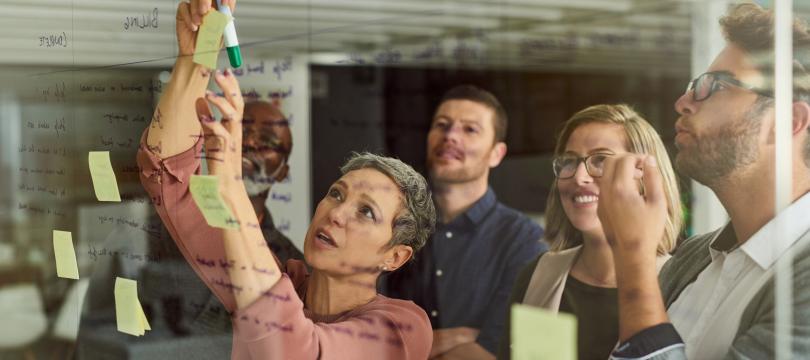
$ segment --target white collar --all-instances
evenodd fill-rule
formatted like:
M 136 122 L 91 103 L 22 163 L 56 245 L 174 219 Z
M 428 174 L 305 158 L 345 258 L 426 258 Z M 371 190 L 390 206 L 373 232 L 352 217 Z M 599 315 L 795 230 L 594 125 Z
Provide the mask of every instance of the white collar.
M 722 228 L 718 229 L 714 235 L 713 239 L 709 243 L 709 249 L 711 260 L 715 261 L 717 256 L 732 252 L 738 248 L 738 246 L 734 246 L 731 250 L 719 250 L 715 248 L 715 244 L 726 231 L 730 231 L 733 235 L 733 228 L 731 223 L 727 222 Z
M 767 223 L 742 245 L 739 247 L 745 253 L 764 270 L 770 268 L 810 227 L 810 219 L 808 215 L 810 211 L 810 192 L 803 195 Z M 777 230 L 781 231 L 777 237 Z

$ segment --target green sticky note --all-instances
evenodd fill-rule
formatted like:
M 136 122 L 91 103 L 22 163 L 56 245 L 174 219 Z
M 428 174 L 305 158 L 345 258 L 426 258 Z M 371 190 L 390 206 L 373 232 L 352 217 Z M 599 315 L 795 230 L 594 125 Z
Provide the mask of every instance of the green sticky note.
M 148 325 L 142 308 L 138 298 L 136 281 L 119 277 L 116 277 L 114 289 L 115 306 L 117 330 L 135 336 L 140 336 L 144 335 Z
M 53 245 L 55 257 L 57 272 L 58 277 L 73 279 L 79 279 L 77 263 L 71 232 L 55 230 L 53 230 Z
M 108 151 L 90 151 L 88 157 L 89 167 L 92 181 L 97 199 L 100 201 L 111 201 L 120 202 L 121 200 L 114 171 L 112 167 Z
M 554 314 L 544 309 L 519 304 L 512 306 L 511 315 L 511 326 L 512 360 L 539 360 L 543 359 L 566 360 L 577 360 L 577 321 L 573 315 L 562 313 Z
M 230 20 L 230 17 L 218 11 L 211 11 L 203 17 L 203 20 L 198 32 L 195 50 L 193 61 L 214 70 L 217 64 L 217 58 L 220 48 L 220 41 L 225 27 Z
M 193 198 L 197 206 L 202 213 L 206 221 L 210 226 L 227 229 L 239 229 L 239 226 L 234 217 L 231 211 L 221 198 L 218 187 L 219 183 L 218 177 L 213 175 L 192 175 L 190 181 L 189 187 Z

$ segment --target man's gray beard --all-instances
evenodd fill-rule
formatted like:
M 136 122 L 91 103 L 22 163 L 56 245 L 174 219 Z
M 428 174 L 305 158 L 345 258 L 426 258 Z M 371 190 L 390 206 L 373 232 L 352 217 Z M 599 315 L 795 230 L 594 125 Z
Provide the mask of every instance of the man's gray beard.
M 249 177 L 245 177 L 243 180 L 245 188 L 249 197 L 253 197 L 257 196 L 262 193 L 268 191 L 272 186 L 268 179 L 263 176 L 261 178 L 266 180 L 264 181 L 256 181 Z
M 679 150 L 675 163 L 677 169 L 681 174 L 689 177 L 709 187 L 717 184 L 730 175 L 733 171 L 749 165 L 755 162 L 760 154 L 756 143 L 759 135 L 762 115 L 770 104 L 766 101 L 758 100 L 739 123 L 722 129 L 714 134 L 705 135 L 701 138 L 694 138 L 695 142 L 690 151 Z
M 243 176 L 243 180 L 246 191 L 249 197 L 255 197 L 262 193 L 267 191 L 271 188 L 275 178 L 275 174 L 267 174 L 267 169 L 263 162 L 255 162 L 258 166 L 259 171 L 254 172 L 252 176 Z

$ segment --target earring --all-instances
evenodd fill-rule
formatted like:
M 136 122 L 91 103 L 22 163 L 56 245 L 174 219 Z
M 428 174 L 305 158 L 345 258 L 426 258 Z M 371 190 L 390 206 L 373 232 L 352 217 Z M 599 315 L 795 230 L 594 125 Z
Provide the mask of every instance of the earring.
M 379 270 L 386 271 L 388 270 L 387 266 L 383 265 L 382 264 L 379 268 L 381 269 Z

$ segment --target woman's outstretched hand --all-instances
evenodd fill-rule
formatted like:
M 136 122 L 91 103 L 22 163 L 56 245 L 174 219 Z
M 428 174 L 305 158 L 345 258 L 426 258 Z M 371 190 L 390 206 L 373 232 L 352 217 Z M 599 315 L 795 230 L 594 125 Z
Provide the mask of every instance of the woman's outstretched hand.
M 246 194 L 242 180 L 242 122 L 244 106 L 244 102 L 238 82 L 232 72 L 226 69 L 225 71 L 214 71 L 214 79 L 223 93 L 223 97 L 207 90 L 205 97 L 196 100 L 196 112 L 202 126 L 204 139 L 205 152 L 209 173 L 220 177 L 220 191 L 225 196 L 231 198 L 239 192 Z M 221 121 L 217 122 L 212 113 L 209 103 L 214 105 L 222 115 Z
M 280 280 L 281 272 L 260 229 L 255 211 L 248 197 L 242 178 L 242 125 L 244 102 L 238 82 L 231 71 L 214 71 L 214 79 L 223 93 L 223 97 L 207 91 L 204 98 L 198 98 L 195 104 L 197 115 L 203 130 L 205 152 L 209 173 L 218 177 L 220 194 L 232 210 L 240 225 L 239 230 L 229 229 L 223 230 L 225 257 L 236 265 L 228 274 L 231 283 L 239 286 L 233 293 L 238 309 L 247 307 L 262 296 Z M 221 121 L 217 123 L 208 104 L 213 104 L 222 115 Z

